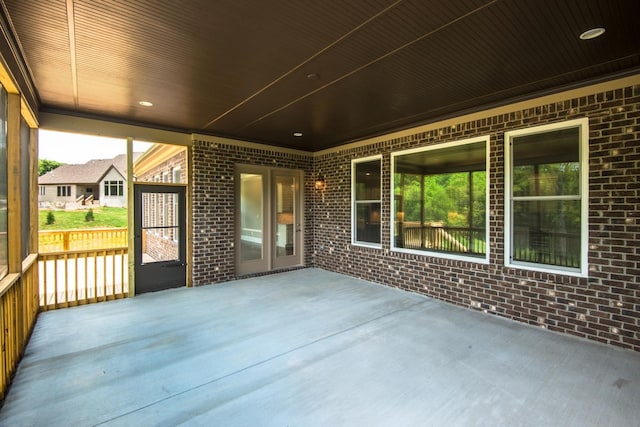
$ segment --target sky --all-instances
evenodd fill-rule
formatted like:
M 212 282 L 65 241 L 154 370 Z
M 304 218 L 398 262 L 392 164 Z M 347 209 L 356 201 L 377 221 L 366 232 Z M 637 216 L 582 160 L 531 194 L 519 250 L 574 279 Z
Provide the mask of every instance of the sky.
M 108 159 L 113 158 L 119 154 L 126 154 L 126 140 L 87 135 L 67 133 L 40 129 L 39 132 L 39 159 L 55 160 L 62 163 L 71 164 L 82 164 L 94 159 Z M 134 152 L 142 152 L 149 148 L 152 144 L 150 143 L 134 141 Z

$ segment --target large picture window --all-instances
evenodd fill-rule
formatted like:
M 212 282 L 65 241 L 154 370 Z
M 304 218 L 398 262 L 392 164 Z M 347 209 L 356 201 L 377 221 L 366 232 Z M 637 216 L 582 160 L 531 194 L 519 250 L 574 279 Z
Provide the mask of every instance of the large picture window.
M 505 192 L 507 199 L 505 206 L 505 254 L 506 264 L 539 270 L 562 270 L 586 276 L 587 205 L 587 159 L 588 119 L 582 119 L 505 133 Z
M 394 249 L 409 252 L 431 252 L 443 257 L 488 260 L 487 239 L 487 151 L 488 137 L 473 139 L 406 151 L 392 154 L 392 175 L 393 213 L 392 240 Z
M 116 180 L 112 181 L 104 181 L 104 192 L 105 196 L 123 196 L 124 192 L 123 187 L 124 189 L 124 184 L 122 180 Z
M 363 159 L 354 160 L 352 163 L 352 239 L 352 243 L 362 245 L 380 247 L 381 241 L 381 156 L 376 156 Z

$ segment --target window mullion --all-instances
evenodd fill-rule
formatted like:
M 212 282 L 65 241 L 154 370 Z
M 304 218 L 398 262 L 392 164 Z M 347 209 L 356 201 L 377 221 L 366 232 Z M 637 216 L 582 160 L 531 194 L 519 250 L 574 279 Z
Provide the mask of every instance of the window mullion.
M 512 199 L 514 201 L 553 201 L 574 200 L 581 200 L 581 195 L 559 195 L 557 196 L 513 196 Z

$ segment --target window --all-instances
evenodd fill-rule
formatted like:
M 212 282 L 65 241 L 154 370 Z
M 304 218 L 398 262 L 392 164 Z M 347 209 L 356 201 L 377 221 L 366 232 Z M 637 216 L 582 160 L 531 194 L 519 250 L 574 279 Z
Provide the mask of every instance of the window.
M 57 186 L 57 196 L 60 197 L 67 197 L 71 196 L 71 186 L 69 185 L 63 185 L 61 186 Z
M 587 204 L 587 186 L 588 172 L 587 167 L 588 119 L 580 119 L 557 124 L 543 126 L 505 133 L 505 192 L 507 199 L 505 206 L 505 264 L 543 271 L 562 271 L 586 276 Z
M 352 198 L 353 202 L 352 211 L 352 243 L 361 245 L 381 247 L 381 157 L 377 156 L 374 158 L 369 158 L 354 160 L 352 163 Z
M 176 183 L 180 183 L 181 181 L 181 169 L 180 167 L 176 167 L 172 169 L 173 182 Z
M 392 247 L 403 252 L 421 253 L 430 252 L 446 258 L 483 260 L 488 263 L 487 226 L 488 185 L 487 180 L 488 136 L 407 151 L 392 154 L 392 188 L 393 192 L 392 233 Z
M 39 195 L 41 196 L 45 196 L 46 194 L 46 187 L 44 186 L 39 186 Z
M 104 181 L 104 196 L 124 196 L 124 184 L 122 180 L 114 180 L 112 181 Z
M 7 94 L 4 88 L 0 84 L 0 279 L 4 277 L 8 272 L 8 240 L 7 236 L 8 228 L 7 214 L 8 196 L 8 171 L 7 144 L 7 123 L 8 117 Z

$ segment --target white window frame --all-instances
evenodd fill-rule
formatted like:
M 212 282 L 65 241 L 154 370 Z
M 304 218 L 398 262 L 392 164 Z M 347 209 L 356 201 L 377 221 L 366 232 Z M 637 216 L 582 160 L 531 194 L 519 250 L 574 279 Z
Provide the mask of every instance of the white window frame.
M 390 228 L 390 232 L 391 251 L 396 252 L 449 259 L 484 264 L 489 264 L 490 256 L 490 212 L 491 210 L 489 192 L 490 193 L 490 135 L 484 135 L 477 137 L 471 138 L 418 148 L 405 150 L 391 153 L 390 199 L 391 211 Z M 485 142 L 485 182 L 485 228 L 486 244 L 484 257 L 450 253 L 402 248 L 395 246 L 394 231 L 396 227 L 396 218 L 397 216 L 395 204 L 395 158 L 399 156 L 420 152 L 429 151 L 435 151 L 446 148 L 469 144 L 479 143 L 477 142 Z
M 173 181 L 171 182 L 176 183 L 180 183 L 181 180 L 180 179 L 181 167 L 177 166 L 177 167 L 172 168 L 172 173 L 171 173 Z
M 124 197 L 124 180 L 105 180 L 104 183 L 104 195 L 107 197 Z M 115 194 L 112 194 L 112 186 L 115 185 L 116 189 Z
M 504 138 L 505 148 L 505 183 L 504 192 L 505 196 L 504 241 L 504 262 L 505 266 L 519 269 L 581 277 L 588 277 L 588 180 L 589 168 L 588 155 L 589 127 L 588 118 L 582 118 L 551 124 L 538 126 L 517 130 L 505 132 Z M 579 186 L 581 213 L 581 224 L 580 269 L 521 261 L 512 261 L 511 257 L 513 242 L 513 228 L 512 205 L 514 198 L 512 192 L 512 178 L 513 160 L 511 147 L 513 138 L 519 136 L 535 134 L 578 127 L 580 137 L 579 146 L 580 182 Z M 555 200 L 562 199 L 567 200 L 567 196 L 553 196 Z M 575 196 L 568 196 L 575 200 Z
M 357 202 L 372 203 L 379 202 L 382 212 L 382 155 L 376 155 L 367 157 L 355 159 L 351 161 L 351 238 L 351 244 L 355 246 L 360 246 L 380 249 L 382 246 L 382 226 L 380 232 L 380 243 L 365 242 L 357 240 L 357 224 L 356 220 L 357 214 Z M 366 200 L 356 201 L 356 165 L 360 163 L 372 162 L 373 161 L 380 161 L 380 199 L 372 200 Z

